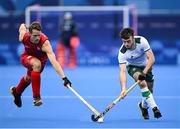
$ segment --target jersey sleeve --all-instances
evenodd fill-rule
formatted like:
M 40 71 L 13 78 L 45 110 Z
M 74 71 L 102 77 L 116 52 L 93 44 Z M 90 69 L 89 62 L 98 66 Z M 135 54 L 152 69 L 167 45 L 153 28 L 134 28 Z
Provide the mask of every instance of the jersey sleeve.
M 127 62 L 124 54 L 119 50 L 118 56 L 118 60 L 119 64 L 125 64 Z
M 142 37 L 141 40 L 142 45 L 144 52 L 149 51 L 147 50 L 151 49 L 149 44 L 146 38 Z

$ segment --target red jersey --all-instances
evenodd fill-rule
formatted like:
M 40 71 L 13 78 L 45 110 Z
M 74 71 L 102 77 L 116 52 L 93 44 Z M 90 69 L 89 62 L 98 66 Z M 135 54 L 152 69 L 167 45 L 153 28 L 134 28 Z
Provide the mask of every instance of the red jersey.
M 30 40 L 30 33 L 29 32 L 25 33 L 25 34 L 23 38 L 23 41 L 22 42 L 24 45 L 25 50 L 23 54 L 27 54 L 33 56 L 37 58 L 42 62 L 46 62 L 48 58 L 46 53 L 42 51 L 42 47 L 46 40 L 48 40 L 48 38 L 45 34 L 41 33 L 40 34 L 40 40 L 38 44 L 33 44 Z

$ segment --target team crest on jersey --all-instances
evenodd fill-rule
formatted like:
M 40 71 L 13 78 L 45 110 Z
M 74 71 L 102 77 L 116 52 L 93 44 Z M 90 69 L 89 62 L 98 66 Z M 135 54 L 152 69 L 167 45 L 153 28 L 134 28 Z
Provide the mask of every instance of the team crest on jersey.
M 136 69 L 137 68 L 133 68 L 132 71 L 135 71 Z
M 41 50 L 38 46 L 37 49 L 39 52 Z

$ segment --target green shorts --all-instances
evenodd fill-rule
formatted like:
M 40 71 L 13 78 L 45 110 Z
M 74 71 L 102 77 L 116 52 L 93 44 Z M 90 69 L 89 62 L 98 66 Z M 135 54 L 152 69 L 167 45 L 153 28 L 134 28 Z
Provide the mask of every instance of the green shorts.
M 127 70 L 129 75 L 132 77 L 133 77 L 134 73 L 138 72 L 142 73 L 145 67 L 141 66 L 139 66 L 129 65 L 128 67 L 127 65 Z M 153 82 L 154 80 L 152 72 L 152 68 L 151 68 L 146 75 L 146 79 L 144 79 L 148 82 Z

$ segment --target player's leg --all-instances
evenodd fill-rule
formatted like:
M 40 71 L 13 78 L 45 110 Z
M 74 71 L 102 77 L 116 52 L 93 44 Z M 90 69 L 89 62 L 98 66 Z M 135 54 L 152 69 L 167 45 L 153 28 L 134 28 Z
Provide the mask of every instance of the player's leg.
M 69 50 L 69 58 L 68 67 L 71 68 L 75 68 L 77 65 L 77 61 L 76 48 L 72 47 L 70 47 Z
M 29 76 L 28 78 L 26 74 L 24 77 L 22 77 L 18 85 L 17 86 L 17 87 L 12 86 L 10 89 L 10 91 L 14 98 L 14 103 L 19 107 L 23 106 L 22 105 L 21 96 L 23 92 L 26 88 L 27 87 L 28 87 L 31 82 Z
M 58 61 L 60 63 L 61 67 L 65 67 L 66 63 L 66 48 L 65 47 L 62 43 L 58 43 L 56 49 L 57 62 Z
M 69 43 L 70 41 L 69 50 L 69 62 L 68 67 L 71 68 L 75 68 L 77 65 L 77 55 L 76 50 L 80 43 L 79 37 L 77 36 L 73 36 L 72 38 L 71 36 Z
M 145 81 L 141 81 L 139 84 L 141 89 L 142 95 L 142 101 L 143 99 L 144 103 L 147 103 L 153 111 L 154 113 L 154 117 L 157 118 L 161 117 L 162 116 L 155 101 L 153 96 L 149 89 L 148 89 L 146 81 L 144 80 Z M 140 72 L 136 72 L 133 74 L 133 78 L 136 80 L 138 80 L 139 73 L 140 74 L 142 73 Z M 142 106 L 143 108 L 143 103 Z
M 146 81 L 148 88 L 151 92 L 152 93 L 153 93 L 154 81 L 154 76 L 152 72 L 152 68 L 151 68 L 146 75 Z
M 146 81 L 148 88 L 153 95 L 153 90 L 154 80 L 152 72 L 152 69 L 150 69 L 147 74 L 146 77 Z M 138 103 L 138 107 L 142 110 L 144 110 L 146 112 L 146 111 L 148 108 L 148 103 L 146 101 L 142 100 L 143 101 Z M 145 107 L 145 110 L 142 108 Z M 143 67 L 142 71 L 144 69 Z M 141 72 L 141 71 L 140 70 L 140 72 Z M 143 105 L 143 106 L 142 107 L 142 105 Z M 145 114 L 146 114 L 147 113 L 145 113 Z
M 154 80 L 152 72 L 152 68 L 151 70 L 149 70 L 146 77 L 146 81 L 148 88 L 152 94 L 153 92 L 153 88 Z M 148 110 L 146 109 L 148 109 L 148 105 L 146 101 L 142 100 L 142 101 L 138 103 L 138 106 L 141 110 L 142 111 L 146 112 L 144 114 L 148 114 Z M 149 117 L 144 117 L 144 119 L 149 119 Z M 140 71 L 144 69 L 144 68 L 138 71 L 142 72 Z M 143 115 L 145 116 L 147 115 Z M 144 107 L 146 108 L 143 108 Z
M 148 89 L 150 90 L 153 95 L 153 93 L 154 89 L 153 91 L 154 83 L 154 81 L 151 82 L 147 82 Z
M 141 116 L 145 119 L 149 119 L 148 106 L 148 105 L 144 99 L 142 99 L 142 101 L 138 103 L 138 106 L 141 112 Z M 142 69 L 135 66 L 127 66 L 127 70 L 129 75 L 134 79 L 134 76 L 133 78 L 134 73 L 138 72 L 142 72 Z
M 10 91 L 14 98 L 14 103 L 18 106 L 16 107 L 21 107 L 22 105 L 21 96 L 23 92 L 26 88 L 27 87 L 28 87 L 31 82 L 30 77 L 27 72 L 27 75 L 23 76 L 20 81 L 18 85 L 16 87 L 12 86 L 10 89 Z M 25 55 L 22 55 L 21 58 L 21 62 L 25 67 L 29 68 L 27 67 L 29 62 L 29 58 L 26 58 L 29 56 Z
M 31 75 L 32 88 L 34 101 L 33 104 L 35 106 L 39 106 L 44 102 L 42 102 L 40 93 L 41 77 L 42 65 L 40 60 L 34 57 L 30 60 L 30 64 L 32 68 Z
M 20 95 L 23 93 L 23 92 L 29 85 L 31 83 L 30 76 L 26 75 L 23 77 L 22 77 L 19 83 L 16 88 L 16 93 Z
M 153 77 L 151 78 L 150 76 L 150 79 L 147 79 L 147 84 L 148 88 L 151 92 L 153 95 L 153 93 L 154 89 L 153 91 L 154 83 L 154 78 Z M 154 108 L 153 109 L 155 119 L 156 118 L 158 118 L 162 116 L 158 108 L 156 107 Z

